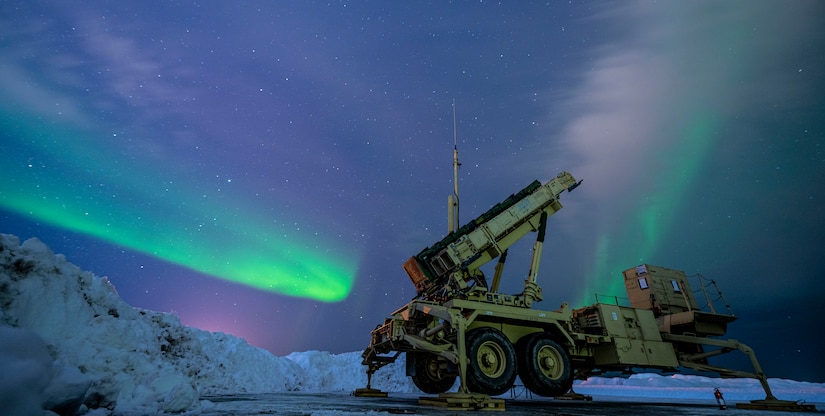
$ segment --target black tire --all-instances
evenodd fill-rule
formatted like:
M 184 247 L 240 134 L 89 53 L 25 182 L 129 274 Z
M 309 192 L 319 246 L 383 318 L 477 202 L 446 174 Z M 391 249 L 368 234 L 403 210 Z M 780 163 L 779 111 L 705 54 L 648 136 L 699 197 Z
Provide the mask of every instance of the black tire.
M 481 327 L 467 333 L 467 386 L 471 392 L 481 393 L 493 396 L 501 395 L 511 388 L 517 374 L 517 363 L 515 349 L 504 334 L 494 328 L 486 327 Z
M 443 364 L 444 360 L 440 358 L 435 354 L 422 352 L 407 352 L 407 359 L 414 359 L 415 374 L 411 377 L 414 384 L 423 392 L 427 394 L 438 394 L 446 392 L 454 385 L 457 378 L 456 374 L 448 374 L 445 370 Z
M 563 395 L 571 389 L 573 382 L 573 375 L 571 363 L 567 351 L 548 334 L 542 332 L 532 334 L 524 337 L 518 342 L 519 356 L 518 369 L 521 380 L 528 389 L 539 396 L 554 397 Z

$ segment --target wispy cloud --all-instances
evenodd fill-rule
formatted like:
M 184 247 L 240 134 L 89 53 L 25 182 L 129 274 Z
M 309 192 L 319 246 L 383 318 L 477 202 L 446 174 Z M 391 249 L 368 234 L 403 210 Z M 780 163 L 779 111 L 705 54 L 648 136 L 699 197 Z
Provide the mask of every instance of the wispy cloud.
M 821 74 L 823 62 L 809 56 L 823 41 L 810 39 L 810 34 L 823 31 L 816 26 L 823 9 L 822 2 L 800 2 L 789 8 L 787 4 L 770 2 L 695 2 L 674 3 L 620 2 L 592 17 L 606 33 L 601 43 L 586 52 L 588 65 L 573 73 L 578 82 L 565 91 L 551 98 L 552 120 L 543 125 L 563 126 L 554 133 L 562 143 L 549 157 L 551 166 L 566 166 L 585 181 L 573 203 L 586 208 L 575 213 L 580 246 L 594 265 L 588 268 L 593 280 L 601 279 L 653 254 L 672 230 L 691 220 L 681 217 L 688 193 L 701 182 L 714 181 L 713 172 L 705 170 L 709 158 L 729 157 L 732 163 L 742 155 L 716 153 L 721 144 L 747 147 L 749 141 L 774 138 L 728 137 L 732 130 L 752 129 L 742 123 L 775 116 L 776 108 L 793 109 L 811 102 L 823 84 L 813 76 L 800 76 L 808 69 Z M 606 282 L 592 284 L 604 289 Z
M 798 2 L 793 7 L 771 2 L 698 2 L 678 3 L 620 2 L 592 19 L 603 21 L 606 32 L 616 35 L 591 51 L 591 67 L 581 69 L 581 82 L 552 101 L 556 114 L 552 126 L 563 120 L 561 135 L 566 158 L 578 161 L 577 171 L 588 179 L 587 192 L 609 199 L 644 184 L 652 166 L 662 169 L 661 152 L 686 139 L 680 132 L 693 122 L 696 112 L 712 114 L 722 120 L 756 113 L 773 104 L 813 97 L 808 78 L 800 75 L 805 69 L 820 70 L 823 63 L 810 62 L 816 58 L 798 53 L 811 47 L 810 33 L 815 32 L 817 11 L 820 15 L 824 6 L 816 2 Z

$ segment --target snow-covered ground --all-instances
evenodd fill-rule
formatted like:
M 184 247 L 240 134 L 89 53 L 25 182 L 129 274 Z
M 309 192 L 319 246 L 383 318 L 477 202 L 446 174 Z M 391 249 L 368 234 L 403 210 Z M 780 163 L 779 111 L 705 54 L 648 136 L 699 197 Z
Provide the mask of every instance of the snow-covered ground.
M 60 414 L 149 414 L 186 412 L 193 415 L 211 406 L 200 397 L 208 395 L 299 391 L 304 392 L 346 392 L 365 385 L 366 379 L 359 352 L 338 354 L 316 351 L 293 353 L 285 357 L 277 357 L 234 336 L 186 327 L 173 315 L 134 308 L 123 301 L 107 279 L 79 269 L 35 238 L 21 243 L 17 237 L 0 233 L 0 407 L 5 415 L 50 414 L 48 409 Z M 720 387 L 729 401 L 760 399 L 765 397 L 757 381 L 749 379 L 721 379 L 684 375 L 637 374 L 628 378 L 590 378 L 573 386 L 577 392 L 597 396 L 646 397 L 685 399 L 707 399 L 715 387 Z M 782 399 L 825 404 L 825 384 L 776 379 L 769 380 L 773 393 Z M 382 369 L 373 376 L 372 387 L 391 392 L 412 393 L 418 391 L 405 376 L 403 357 L 395 363 Z

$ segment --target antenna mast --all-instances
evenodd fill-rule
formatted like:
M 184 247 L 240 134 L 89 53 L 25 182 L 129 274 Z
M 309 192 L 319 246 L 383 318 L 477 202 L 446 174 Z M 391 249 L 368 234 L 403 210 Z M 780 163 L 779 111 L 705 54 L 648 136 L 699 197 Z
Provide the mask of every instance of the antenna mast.
M 453 110 L 454 144 L 453 160 L 454 176 L 454 193 L 448 197 L 448 233 L 451 233 L 457 230 L 459 225 L 459 208 L 458 185 L 458 171 L 460 164 L 458 160 L 457 141 L 457 134 L 456 111 L 455 101 L 453 98 Z

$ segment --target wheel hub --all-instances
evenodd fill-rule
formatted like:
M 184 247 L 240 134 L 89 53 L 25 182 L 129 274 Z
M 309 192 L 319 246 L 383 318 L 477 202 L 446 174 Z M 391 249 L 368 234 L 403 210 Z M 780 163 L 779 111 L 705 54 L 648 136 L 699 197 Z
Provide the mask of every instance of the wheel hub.
M 560 377 L 561 375 L 562 368 L 558 365 L 559 359 L 555 350 L 551 348 L 542 348 L 537 355 L 537 362 L 542 372 L 547 376 L 554 379 Z
M 495 354 L 489 352 L 484 354 L 483 359 L 484 364 L 491 367 L 496 365 L 497 361 Z
M 494 343 L 484 343 L 478 351 L 478 361 L 480 365 L 480 369 L 489 377 L 498 377 L 504 372 L 505 368 L 503 361 L 504 352 L 499 346 Z

